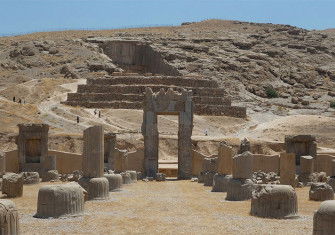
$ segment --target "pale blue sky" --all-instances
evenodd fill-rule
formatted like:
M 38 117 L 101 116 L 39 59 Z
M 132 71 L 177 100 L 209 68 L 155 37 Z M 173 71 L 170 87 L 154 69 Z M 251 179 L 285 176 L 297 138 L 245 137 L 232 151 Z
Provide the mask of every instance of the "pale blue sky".
M 297 26 L 308 29 L 318 29 L 335 28 L 335 0 L 0 0 L 0 35 L 12 35 L 40 31 L 46 31 L 72 29 L 106 29 L 143 26 L 168 25 L 178 25 L 183 22 L 188 21 L 197 21 L 214 18 L 255 22 L 286 24 Z

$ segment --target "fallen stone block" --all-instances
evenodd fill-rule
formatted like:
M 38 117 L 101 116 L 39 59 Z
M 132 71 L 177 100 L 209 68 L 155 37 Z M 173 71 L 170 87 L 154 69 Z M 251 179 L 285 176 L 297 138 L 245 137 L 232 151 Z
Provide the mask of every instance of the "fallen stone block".
M 23 193 L 23 175 L 21 174 L 10 173 L 6 173 L 3 177 L 2 189 L 2 193 L 8 195 L 6 196 L 10 198 L 17 197 L 21 197 Z
M 24 172 L 22 173 L 23 177 L 23 183 L 26 184 L 36 184 L 40 182 L 40 180 L 39 173 L 37 172 Z
M 94 200 L 105 199 L 109 198 L 109 182 L 105 177 L 95 178 L 91 178 L 81 177 L 78 182 L 80 186 L 81 186 L 88 192 L 86 200 Z
M 333 200 L 334 198 L 334 192 L 331 186 L 326 183 L 312 183 L 311 186 L 309 193 L 309 199 L 311 200 L 318 201 Z
M 227 186 L 227 193 L 226 200 L 231 201 L 242 201 L 250 199 L 252 196 L 252 191 L 254 190 L 255 186 L 255 184 L 249 179 L 237 179 L 231 178 L 228 183 Z

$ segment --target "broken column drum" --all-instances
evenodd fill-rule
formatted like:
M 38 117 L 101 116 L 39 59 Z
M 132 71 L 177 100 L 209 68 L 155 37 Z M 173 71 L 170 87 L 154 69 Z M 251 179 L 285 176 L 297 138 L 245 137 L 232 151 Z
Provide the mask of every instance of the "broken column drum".
M 250 179 L 252 178 L 253 170 L 253 158 L 252 153 L 248 152 L 244 152 L 241 154 L 237 155 L 234 157 L 233 158 L 233 169 L 232 174 L 233 178 L 238 179 L 240 178 L 245 179 Z
M 15 235 L 20 234 L 19 221 L 19 215 L 15 205 L 11 200 L 1 199 L 0 200 L 0 234 L 5 235 Z
M 18 147 L 19 167 L 20 172 L 26 171 L 27 172 L 32 171 L 42 173 L 41 170 L 42 170 L 44 161 L 48 154 L 48 136 L 49 126 L 45 124 L 19 124 L 19 134 L 16 140 L 16 143 Z
M 300 171 L 298 179 L 300 180 L 298 181 L 303 183 L 304 184 L 308 184 L 306 183 L 311 182 L 311 175 L 314 171 L 314 158 L 311 156 L 301 156 L 300 159 Z
M 131 176 L 129 172 L 123 172 L 119 174 L 122 176 L 122 183 L 125 184 L 129 184 L 133 183 L 132 178 L 131 180 Z
M 193 126 L 193 111 L 192 92 L 182 89 L 181 93 L 173 91 L 172 89 L 169 89 L 165 92 L 162 88 L 158 93 L 153 93 L 152 89 L 146 87 L 146 90 L 143 107 L 144 107 L 142 129 L 142 133 L 144 137 L 144 165 L 145 175 L 151 177 L 155 177 L 158 170 L 158 143 L 159 138 L 157 122 L 157 115 L 179 115 L 178 146 L 178 179 L 190 179 L 192 176 L 192 143 L 191 139 Z
M 104 177 L 104 135 L 102 126 L 95 126 L 87 128 L 84 132 L 83 160 L 83 177 L 79 179 L 78 183 L 88 192 L 88 200 L 99 199 L 104 199 L 109 197 L 109 181 Z
M 15 197 L 21 197 L 23 194 L 23 176 L 22 174 L 8 173 L 3 176 L 2 189 L 2 193 L 8 195 L 6 196 L 10 198 Z
M 288 185 L 273 185 L 267 184 L 269 185 L 257 185 L 255 190 L 253 191 L 251 201 L 251 210 L 250 214 L 256 216 L 260 217 L 273 218 L 285 219 L 297 217 L 296 216 L 298 210 L 297 201 L 297 196 L 295 191 L 293 187 Z
M 123 183 L 123 179 L 121 175 L 119 174 L 105 174 L 104 177 L 107 178 L 107 179 L 109 183 L 109 191 L 113 191 L 114 190 L 119 189 L 121 188 Z
M 312 183 L 311 186 L 309 193 L 309 199 L 311 200 L 318 201 L 333 200 L 334 198 L 334 192 L 331 186 L 326 183 Z
M 230 175 L 225 175 L 217 173 L 216 173 L 213 178 L 213 183 L 212 192 L 227 192 L 227 190 L 229 182 L 232 178 L 232 176 Z
M 303 156 L 311 156 L 314 158 L 316 157 L 317 149 L 317 145 L 315 136 L 311 135 L 297 135 L 293 136 L 291 135 L 287 135 L 289 136 L 285 136 L 285 143 L 286 153 L 294 153 L 296 157 L 295 159 L 296 165 L 300 165 L 300 157 Z
M 59 180 L 59 175 L 57 170 L 56 163 L 57 159 L 56 156 L 46 156 L 46 157 L 43 164 L 43 168 L 42 177 L 41 177 L 43 182 L 51 181 L 51 180 L 55 181 Z
M 313 235 L 322 235 L 335 234 L 335 222 L 334 224 L 335 218 L 335 201 L 333 200 L 328 200 L 321 203 L 319 209 L 314 213 L 313 222 Z
M 51 217 L 55 218 L 63 216 L 74 215 L 78 215 L 84 211 L 84 198 L 86 191 L 77 183 L 74 182 L 61 185 L 49 185 L 43 186 L 39 189 L 38 198 L 37 212 L 35 217 L 40 218 L 47 218 Z
M 115 157 L 116 151 L 115 147 L 116 145 L 116 134 L 114 133 L 108 133 L 104 135 L 104 165 L 107 169 L 111 170 L 115 170 Z
M 132 182 L 136 182 L 137 180 L 137 175 L 136 171 L 125 171 L 130 174 L 130 179 L 131 177 Z
M 218 150 L 218 168 L 217 170 L 219 174 L 224 174 L 228 175 L 232 174 L 233 159 L 234 155 L 234 151 L 232 147 L 228 146 L 228 144 L 224 142 L 220 142 L 220 144 Z

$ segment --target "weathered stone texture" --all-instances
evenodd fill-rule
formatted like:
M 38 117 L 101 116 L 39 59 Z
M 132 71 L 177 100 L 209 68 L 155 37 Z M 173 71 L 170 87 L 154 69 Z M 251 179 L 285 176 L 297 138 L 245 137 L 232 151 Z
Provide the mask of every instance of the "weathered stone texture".
M 107 179 L 109 183 L 109 191 L 114 191 L 112 190 L 120 189 L 122 187 L 123 181 L 122 176 L 119 174 L 105 174 L 104 177 L 107 178 Z
M 252 153 L 248 152 L 244 152 L 233 157 L 233 167 L 232 174 L 233 178 L 238 179 L 250 179 L 252 178 L 253 170 L 253 157 Z
M 126 172 L 130 174 L 130 179 L 131 177 L 132 182 L 136 182 L 137 180 L 137 175 L 136 171 L 128 171 Z
M 122 177 L 123 181 L 123 184 L 130 184 L 134 182 L 132 181 L 130 173 L 126 172 L 121 172 L 123 173 L 120 173 Z
M 40 178 L 38 172 L 24 172 L 22 173 L 23 177 L 23 183 L 26 184 L 35 184 L 40 182 Z
M 103 168 L 104 170 L 104 135 L 102 126 L 94 126 L 88 128 L 84 130 L 84 134 L 83 163 L 83 171 L 84 177 L 98 178 L 103 177 L 104 173 Z
M 57 170 L 50 170 L 48 171 L 43 173 L 42 178 L 42 182 L 58 181 L 60 177 L 59 178 L 59 174 Z
M 218 149 L 218 167 L 217 172 L 220 174 L 228 174 L 226 175 L 232 174 L 233 162 L 234 151 L 232 147 L 228 146 L 225 142 L 221 142 Z
M 333 200 L 334 198 L 334 192 L 331 186 L 326 183 L 312 183 L 311 186 L 309 193 L 309 199 L 311 200 L 318 201 Z
M 285 136 L 285 141 L 286 153 L 294 153 L 296 157 L 296 165 L 300 165 L 300 157 L 303 156 L 311 156 L 315 159 L 317 151 L 317 146 L 315 136 L 309 135 L 297 135 L 295 136 Z
M 114 133 L 108 133 L 104 135 L 104 164 L 107 169 L 114 170 L 115 170 L 116 152 L 115 154 L 116 148 L 115 150 L 116 142 L 116 134 Z
M 250 199 L 252 195 L 252 191 L 254 190 L 255 186 L 253 182 L 249 179 L 237 179 L 231 178 L 228 183 L 227 186 L 227 191 L 226 200 L 231 201 L 242 201 Z
M 231 175 L 225 175 L 217 173 L 216 173 L 213 178 L 213 183 L 212 192 L 227 192 L 228 185 L 229 181 L 232 177 Z
M 216 157 L 205 157 L 202 162 L 202 171 L 205 172 L 217 172 L 218 164 L 218 158 Z
M 291 185 L 292 187 L 296 187 L 295 172 L 296 174 L 295 155 L 294 153 L 288 153 L 282 152 L 284 153 L 280 153 L 280 183 L 284 185 Z
M 297 212 L 298 212 L 297 197 L 296 193 L 293 187 L 288 185 L 271 185 L 257 185 L 256 189 L 253 191 L 251 201 L 251 210 L 250 214 L 256 216 L 270 218 L 290 218 L 296 216 Z
M 142 128 L 142 133 L 144 137 L 144 167 L 146 176 L 155 177 L 158 170 L 158 138 L 157 115 L 160 114 L 166 114 L 179 115 L 178 147 L 178 179 L 190 179 L 192 175 L 192 142 L 191 138 L 193 126 L 193 111 L 192 92 L 182 89 L 181 93 L 176 92 L 169 88 L 165 93 L 164 88 L 157 93 L 155 93 L 148 87 L 145 94 L 143 119 Z
M 8 195 L 6 196 L 10 198 L 15 197 L 21 197 L 23 193 L 23 175 L 21 174 L 10 173 L 6 173 L 3 177 L 2 189 L 2 193 Z
M 107 199 L 109 196 L 109 181 L 105 177 L 95 178 L 91 178 L 81 177 L 78 182 L 80 186 L 84 188 L 87 192 L 87 200 Z
M 249 140 L 247 139 L 249 138 L 244 138 L 241 142 L 240 147 L 238 151 L 238 154 L 241 154 L 248 151 L 249 152 L 251 152 L 251 145 Z
M 14 203 L 12 201 L 4 199 L 0 199 L 0 234 L 3 235 L 15 235 L 20 234 L 19 218 L 19 214 Z
M 0 177 L 5 174 L 6 170 L 6 162 L 5 153 L 1 151 L 0 152 Z
M 313 224 L 313 235 L 328 235 L 335 234 L 335 222 L 334 224 L 335 218 L 335 201 L 333 200 L 328 200 L 321 203 L 319 209 L 314 213 Z
M 38 197 L 37 212 L 35 217 L 42 218 L 47 218 L 51 217 L 56 218 L 61 216 L 70 215 L 78 215 L 84 211 L 84 197 L 87 192 L 78 184 L 73 182 L 61 185 L 50 185 L 42 186 L 39 190 Z
M 204 176 L 203 180 L 204 186 L 212 186 L 213 184 L 213 178 L 216 173 L 214 172 L 204 172 Z

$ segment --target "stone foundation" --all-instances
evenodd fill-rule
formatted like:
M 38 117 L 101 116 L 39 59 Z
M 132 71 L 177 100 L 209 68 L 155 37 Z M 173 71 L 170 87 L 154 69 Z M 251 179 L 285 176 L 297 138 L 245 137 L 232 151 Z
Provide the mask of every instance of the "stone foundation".
M 80 186 L 81 186 L 86 190 L 88 194 L 87 196 L 87 200 L 91 200 L 108 199 L 109 197 L 109 182 L 105 177 L 97 178 L 91 178 L 81 177 L 78 182 Z

